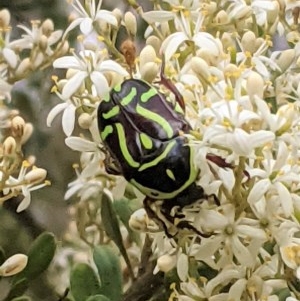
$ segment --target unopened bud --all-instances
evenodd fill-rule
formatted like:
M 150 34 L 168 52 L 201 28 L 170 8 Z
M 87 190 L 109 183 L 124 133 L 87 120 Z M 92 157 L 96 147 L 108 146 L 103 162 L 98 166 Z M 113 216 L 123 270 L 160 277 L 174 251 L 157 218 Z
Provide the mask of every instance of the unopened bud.
M 41 26 L 42 32 L 45 36 L 49 37 L 54 30 L 54 24 L 52 20 L 50 19 L 46 19 L 42 24 Z
M 251 17 L 252 9 L 250 6 L 242 6 L 241 9 L 238 10 L 234 16 L 235 19 L 239 19 L 239 20 L 248 18 L 250 15 Z
M 9 26 L 10 22 L 10 13 L 7 9 L 4 9 L 0 10 L 0 28 L 6 29 Z
M 130 218 L 129 221 L 129 225 L 132 230 L 139 232 L 145 232 L 147 229 L 147 215 L 145 209 L 141 208 L 133 213 Z
M 33 132 L 33 125 L 30 123 L 26 123 L 25 125 L 23 134 L 21 138 L 21 143 L 22 145 L 26 143 L 31 136 Z
M 10 136 L 8 137 L 7 137 L 3 143 L 3 152 L 4 156 L 8 156 L 14 154 L 16 149 L 16 142 L 14 138 Z
M 46 179 L 47 173 L 47 171 L 45 169 L 39 168 L 34 168 L 24 176 L 24 180 L 29 183 L 32 184 L 39 183 Z
M 124 16 L 124 20 L 125 26 L 128 32 L 131 36 L 135 36 L 137 31 L 137 21 L 135 16 L 130 12 L 126 12 Z
M 32 68 L 32 64 L 31 63 L 30 58 L 24 58 L 20 63 L 15 72 L 17 77 L 20 78 L 24 78 L 27 74 Z
M 151 83 L 156 77 L 158 73 L 159 69 L 159 65 L 153 62 L 149 62 L 141 66 L 140 70 L 141 76 L 141 78 L 147 82 Z
M 258 96 L 259 98 L 263 98 L 264 88 L 264 81 L 260 74 L 259 74 L 256 72 L 252 71 L 248 77 L 247 80 L 247 92 L 251 100 L 254 96 Z
M 229 32 L 224 32 L 221 39 L 223 46 L 224 49 L 228 49 L 230 47 L 234 48 L 235 47 L 235 43 L 233 37 L 232 39 L 232 34 L 228 33 Z
M 121 23 L 122 17 L 123 16 L 122 12 L 119 8 L 115 8 L 112 12 L 112 13 L 115 17 L 117 19 L 118 27 Z
M 133 67 L 134 65 L 135 60 L 136 56 L 136 48 L 134 43 L 129 38 L 122 43 L 120 48 L 121 52 L 124 56 L 127 64 L 129 65 L 127 66 Z
M 254 53 L 256 49 L 255 45 L 256 39 L 256 38 L 255 34 L 251 31 L 247 31 L 243 36 L 241 40 L 241 44 L 242 44 L 244 52 L 245 51 L 249 51 L 250 53 Z
M 81 128 L 84 129 L 89 129 L 92 123 L 92 118 L 90 114 L 86 113 L 82 113 L 79 117 L 78 119 L 78 123 Z
M 191 67 L 193 71 L 196 75 L 200 76 L 200 78 L 209 78 L 210 74 L 209 71 L 209 67 L 205 60 L 201 58 L 197 57 L 193 57 L 191 61 Z
M 146 45 L 151 45 L 154 49 L 156 53 L 159 53 L 159 51 L 161 47 L 161 40 L 157 37 L 153 35 L 152 35 L 148 37 L 146 41 Z
M 150 62 L 155 62 L 156 60 L 156 54 L 155 50 L 152 46 L 148 45 L 144 47 L 140 53 L 140 66 L 142 66 L 147 63 Z
M 11 127 L 12 133 L 14 137 L 22 137 L 24 131 L 25 123 L 24 119 L 22 117 L 18 116 L 17 116 L 13 118 L 11 122 Z
M 220 10 L 217 14 L 215 18 L 216 23 L 221 25 L 224 24 L 228 24 L 229 22 L 229 18 L 227 12 L 223 10 Z
M 39 40 L 39 49 L 40 47 L 41 51 L 45 51 L 47 49 L 48 45 L 48 39 L 46 35 L 42 35 Z
M 279 16 L 280 6 L 278 2 L 277 1 L 273 1 L 271 2 L 272 4 L 272 9 L 266 11 L 267 13 L 267 22 L 270 24 L 274 24 L 278 18 Z
M 281 69 L 282 72 L 284 72 L 289 68 L 293 61 L 295 57 L 296 53 L 295 54 L 295 49 L 289 49 L 282 51 L 279 57 L 276 61 L 276 62 Z
M 11 276 L 16 274 L 22 271 L 26 266 L 28 261 L 28 257 L 26 255 L 22 254 L 15 254 L 7 259 L 0 267 L 0 276 Z
M 176 256 L 173 255 L 173 256 L 166 254 L 167 255 L 163 255 L 157 259 L 157 266 L 159 270 L 166 273 L 167 272 L 168 272 L 175 267 L 176 263 Z

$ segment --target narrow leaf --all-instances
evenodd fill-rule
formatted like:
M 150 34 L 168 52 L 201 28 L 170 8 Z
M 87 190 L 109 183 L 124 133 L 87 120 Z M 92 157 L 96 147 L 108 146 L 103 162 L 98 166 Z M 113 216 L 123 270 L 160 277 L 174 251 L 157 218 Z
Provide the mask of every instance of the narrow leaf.
M 113 240 L 119 249 L 129 269 L 129 271 L 131 275 L 131 277 L 133 277 L 133 273 L 131 267 L 130 261 L 128 257 L 126 249 L 124 246 L 122 236 L 120 231 L 120 227 L 118 219 L 115 211 L 112 205 L 112 201 L 107 193 L 104 193 L 102 198 L 101 215 L 102 220 L 104 229 L 109 237 Z

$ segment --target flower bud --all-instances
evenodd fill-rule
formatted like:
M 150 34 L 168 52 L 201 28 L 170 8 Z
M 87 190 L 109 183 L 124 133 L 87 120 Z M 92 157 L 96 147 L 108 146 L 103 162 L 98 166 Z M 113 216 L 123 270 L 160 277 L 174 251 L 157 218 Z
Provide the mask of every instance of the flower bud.
M 191 61 L 191 67 L 192 69 L 195 74 L 200 76 L 201 79 L 201 77 L 206 79 L 209 78 L 210 74 L 209 71 L 209 67 L 205 60 L 201 58 L 197 57 L 193 57 Z
M 243 36 L 241 40 L 241 43 L 243 47 L 244 52 L 245 51 L 249 51 L 250 53 L 254 53 L 256 50 L 255 44 L 256 38 L 255 34 L 251 31 L 247 31 Z
M 296 53 L 295 54 L 295 49 L 289 49 L 282 51 L 279 57 L 276 61 L 276 62 L 281 69 L 282 72 L 284 72 L 289 68 L 293 61 L 295 57 Z
M 117 20 L 118 26 L 120 26 L 122 20 L 122 16 L 123 16 L 122 12 L 119 8 L 115 8 L 112 12 L 112 13 L 115 17 Z
M 10 136 L 8 137 L 7 137 L 3 143 L 3 152 L 4 156 L 8 156 L 14 154 L 16 150 L 16 142 L 14 138 Z
M 23 134 L 21 138 L 21 143 L 22 145 L 26 143 L 31 136 L 33 132 L 33 125 L 30 123 L 26 123 L 25 125 Z
M 85 113 L 83 113 L 79 116 L 78 121 L 79 126 L 83 129 L 89 129 L 92 123 L 92 118 L 90 114 L 83 112 Z
M 133 213 L 130 218 L 129 221 L 129 225 L 132 230 L 139 232 L 143 232 L 147 231 L 147 216 L 146 212 L 144 208 L 141 208 Z
M 137 31 L 137 24 L 136 17 L 130 12 L 126 12 L 124 16 L 124 20 L 125 26 L 128 32 L 131 36 L 135 36 Z
M 42 32 L 45 36 L 49 37 L 54 30 L 54 24 L 52 20 L 50 19 L 46 19 L 42 24 L 41 26 Z
M 28 261 L 28 257 L 26 255 L 22 254 L 15 254 L 7 259 L 0 267 L 0 276 L 11 276 L 16 274 L 22 271 L 26 266 Z
M 39 44 L 38 44 L 40 49 L 44 52 L 47 48 L 48 46 L 48 39 L 46 35 L 42 35 L 39 40 Z
M 9 26 L 10 22 L 10 13 L 7 9 L 4 9 L 0 10 L 0 28 L 6 29 Z
M 229 22 L 229 18 L 227 12 L 223 10 L 220 10 L 217 14 L 215 18 L 215 22 L 220 25 L 223 24 L 228 24 Z
M 167 255 L 163 255 L 157 259 L 157 266 L 159 270 L 166 273 L 167 272 L 174 268 L 176 264 L 176 256 L 173 255 L 173 256 L 166 254 Z
M 156 54 L 155 50 L 152 46 L 148 45 L 144 47 L 140 53 L 140 65 L 141 67 L 145 64 L 149 62 L 155 62 L 156 60 Z
M 161 45 L 161 40 L 157 37 L 153 35 L 152 35 L 148 37 L 146 41 L 146 45 L 151 45 L 154 49 L 156 53 L 160 53 L 159 52 Z
M 45 169 L 39 168 L 34 168 L 24 176 L 24 180 L 29 183 L 32 184 L 40 183 L 41 182 L 45 179 L 47 175 L 47 171 Z
M 230 47 L 235 47 L 235 43 L 232 37 L 232 34 L 228 33 L 229 32 L 224 32 L 222 36 L 221 41 L 223 45 L 223 49 L 228 49 Z
M 17 116 L 13 118 L 11 122 L 11 127 L 12 133 L 14 137 L 21 137 L 23 135 L 25 124 L 25 122 L 23 118 L 19 116 Z
M 260 74 L 259 74 L 256 72 L 252 71 L 248 77 L 247 80 L 247 91 L 250 98 L 251 100 L 254 96 L 258 96 L 259 98 L 263 98 L 264 88 L 264 81 Z
M 27 74 L 32 68 L 32 64 L 31 63 L 30 58 L 27 57 L 22 60 L 16 70 L 15 73 L 18 78 L 24 78 Z
M 155 79 L 157 75 L 159 70 L 159 66 L 156 63 L 152 62 L 148 62 L 141 66 L 140 70 L 141 76 L 141 78 L 147 82 L 151 83 Z

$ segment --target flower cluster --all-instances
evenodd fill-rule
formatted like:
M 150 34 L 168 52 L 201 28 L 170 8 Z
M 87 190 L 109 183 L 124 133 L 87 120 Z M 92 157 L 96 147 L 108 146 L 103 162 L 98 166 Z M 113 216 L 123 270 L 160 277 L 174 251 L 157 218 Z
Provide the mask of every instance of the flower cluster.
M 10 13 L 6 8 L 0 11 L 0 204 L 12 198 L 21 195 L 23 199 L 16 210 L 19 212 L 25 209 L 29 206 L 31 198 L 31 191 L 49 185 L 49 181 L 45 181 L 47 173 L 45 169 L 34 167 L 35 159 L 32 155 L 25 159 L 22 150 L 24 145 L 30 137 L 33 131 L 33 125 L 22 118 L 19 112 L 8 107 L 8 104 L 11 100 L 11 94 L 14 84 L 27 77 L 34 72 L 50 66 L 55 58 L 62 56 L 68 49 L 68 42 L 61 42 L 62 30 L 55 31 L 53 22 L 48 19 L 41 23 L 40 21 L 32 21 L 31 28 L 28 28 L 23 25 L 18 26 L 25 32 L 20 39 L 11 40 L 11 34 L 12 28 L 10 24 Z
M 216 198 L 221 205 L 211 204 L 210 200 L 195 203 L 179 210 L 180 214 L 176 215 L 176 207 L 171 213 L 188 221 L 198 233 L 178 229 L 175 238 L 171 239 L 152 225 L 145 212 L 141 209 L 130 218 L 129 225 L 142 232 L 149 232 L 153 240 L 152 247 L 153 253 L 158 259 L 154 272 L 162 271 L 166 273 L 176 270 L 178 276 L 173 282 L 170 300 L 280 300 L 282 293 L 291 300 L 300 299 L 300 289 L 297 282 L 300 278 L 299 242 L 300 200 L 299 128 L 300 112 L 299 89 L 299 5 L 297 1 L 223 1 L 173 0 L 155 1 L 154 10 L 146 12 L 134 0 L 129 2 L 141 19 L 148 23 L 144 34 L 145 42 L 137 57 L 135 43 L 131 40 L 137 35 L 137 17 L 131 12 L 122 13 L 118 8 L 111 12 L 101 9 L 101 1 L 97 4 L 93 1 L 86 1 L 84 8 L 78 0 L 72 3 L 77 15 L 65 32 L 64 37 L 78 25 L 82 34 L 78 38 L 79 51 L 71 50 L 69 56 L 61 57 L 54 61 L 54 67 L 66 69 L 66 78 L 55 79 L 54 91 L 63 102 L 52 109 L 47 120 L 49 126 L 58 113 L 63 112 L 62 123 L 67 146 L 82 153 L 80 166 L 76 166 L 77 179 L 69 184 L 66 199 L 76 194 L 87 209 L 90 217 L 94 215 L 87 202 L 92 201 L 94 207 L 100 194 L 117 200 L 125 194 L 129 198 L 138 198 L 121 179 L 122 185 L 114 189 L 116 178 L 106 173 L 104 166 L 107 159 L 103 150 L 97 127 L 96 108 L 110 90 L 126 77 L 141 78 L 151 83 L 158 77 L 159 64 L 164 57 L 166 64 L 166 75 L 172 79 L 184 98 L 186 106 L 186 117 L 194 129 L 187 136 L 195 151 L 195 164 L 200 172 L 197 182 L 207 194 Z M 129 37 L 118 50 L 115 44 L 120 27 L 125 27 Z M 229 167 L 225 168 L 211 157 L 226 158 Z M 82 129 L 80 137 L 76 137 L 74 130 L 76 123 Z M 87 228 L 91 223 L 85 215 L 84 224 Z M 198 232 L 207 234 L 199 240 Z M 132 246 L 132 254 L 137 250 Z M 160 210 L 160 202 L 156 206 Z

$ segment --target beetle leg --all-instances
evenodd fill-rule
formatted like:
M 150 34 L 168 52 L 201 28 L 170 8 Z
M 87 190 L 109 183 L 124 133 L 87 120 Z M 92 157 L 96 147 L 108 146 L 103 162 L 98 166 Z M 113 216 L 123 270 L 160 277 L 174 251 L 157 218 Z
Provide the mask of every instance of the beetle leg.
M 168 228 L 166 224 L 165 223 L 151 207 L 151 203 L 155 202 L 156 201 L 146 196 L 143 202 L 144 206 L 144 207 L 149 218 L 159 223 L 161 227 L 162 227 L 168 238 L 172 238 L 175 236 L 170 233 Z
M 211 154 L 213 153 L 209 153 L 206 155 L 206 159 L 214 163 L 220 167 L 225 168 L 235 169 L 233 168 L 235 167 L 231 164 L 226 162 L 225 159 L 217 155 Z M 245 169 L 243 172 L 245 176 L 246 176 L 249 181 L 250 179 L 250 175 Z
M 165 68 L 165 59 L 163 55 L 162 58 L 162 62 L 160 76 L 160 80 L 161 81 L 157 82 L 163 85 L 172 92 L 175 96 L 176 102 L 178 102 L 184 113 L 185 111 L 185 103 L 183 97 L 175 85 L 171 80 L 167 78 L 164 72 Z
M 104 161 L 105 169 L 107 173 L 114 175 L 121 175 L 122 173 L 120 168 L 115 160 L 108 154 L 106 154 Z

